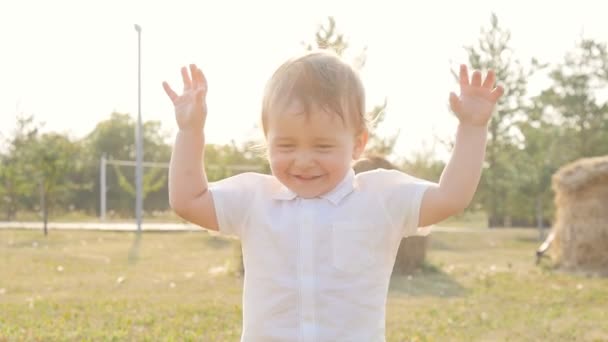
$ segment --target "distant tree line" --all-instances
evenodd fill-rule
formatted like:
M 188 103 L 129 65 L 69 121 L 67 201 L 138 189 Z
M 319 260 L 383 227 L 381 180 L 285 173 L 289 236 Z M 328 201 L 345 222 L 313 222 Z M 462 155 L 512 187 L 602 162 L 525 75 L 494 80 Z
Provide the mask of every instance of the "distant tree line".
M 559 64 L 549 65 L 534 59 L 523 66 L 510 46 L 510 32 L 499 25 L 498 18 L 492 14 L 489 26 L 482 28 L 478 41 L 467 47 L 468 63 L 472 68 L 484 70 L 491 68 L 496 71 L 498 80 L 506 89 L 489 127 L 488 146 L 481 184 L 470 210 L 485 212 L 490 227 L 509 225 L 528 226 L 551 223 L 553 216 L 553 195 L 550 184 L 552 174 L 562 165 L 580 158 L 608 154 L 608 56 L 606 43 L 582 37 Z M 3 147 L 0 152 L 0 220 L 16 220 L 21 213 L 37 213 L 43 219 L 75 213 L 93 217 L 99 215 L 100 187 L 100 162 L 102 155 L 114 160 L 135 160 L 134 134 L 135 122 L 128 113 L 112 113 L 108 119 L 98 123 L 94 130 L 82 139 L 72 139 L 63 133 L 43 133 L 32 115 L 18 115 L 14 130 L 7 136 L 1 137 Z M 381 104 L 374 106 L 369 114 L 373 121 L 369 153 L 389 157 L 405 171 L 419 177 L 437 181 L 444 165 L 432 151 L 424 148 L 407 157 L 394 155 L 394 147 L 399 133 L 383 137 L 374 133 L 388 113 L 386 100 Z M 252 147 L 260 142 L 247 142 L 242 144 L 206 145 L 205 158 L 210 180 L 216 180 L 235 174 L 230 165 L 247 165 L 269 173 L 269 167 L 263 153 Z M 107 165 L 107 208 L 116 217 L 132 218 L 134 211 L 134 171 L 131 167 Z M 146 168 L 144 178 L 144 210 L 148 213 L 168 211 L 167 188 L 167 169 Z M 171 147 L 159 121 L 146 121 L 144 125 L 144 161 L 166 163 L 170 160 Z M 305 44 L 304 48 L 330 48 L 343 56 L 349 49 L 348 39 L 337 30 L 335 20 L 330 17 L 318 30 L 313 43 Z M 551 81 L 545 89 L 533 96 L 528 94 L 528 79 L 534 75 L 544 75 Z M 352 60 L 359 69 L 365 66 L 365 49 Z M 451 137 L 437 137 L 440 142 L 450 147 Z

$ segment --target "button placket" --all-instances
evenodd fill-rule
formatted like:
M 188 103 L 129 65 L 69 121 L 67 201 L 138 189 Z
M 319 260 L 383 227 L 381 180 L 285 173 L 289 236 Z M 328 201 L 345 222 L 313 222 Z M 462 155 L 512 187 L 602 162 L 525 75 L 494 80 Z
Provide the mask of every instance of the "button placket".
M 315 205 L 309 200 L 303 200 L 299 217 L 299 237 L 300 255 L 299 266 L 301 313 L 301 329 L 303 341 L 314 341 L 316 325 L 315 319 L 314 294 L 314 246 L 313 242 L 314 234 L 314 218 L 312 205 Z

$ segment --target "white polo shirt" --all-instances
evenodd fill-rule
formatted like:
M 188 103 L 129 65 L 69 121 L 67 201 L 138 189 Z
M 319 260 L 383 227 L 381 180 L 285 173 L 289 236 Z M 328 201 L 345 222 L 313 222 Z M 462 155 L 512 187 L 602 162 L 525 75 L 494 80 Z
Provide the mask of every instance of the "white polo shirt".
M 209 185 L 215 205 L 220 232 L 239 237 L 242 242 L 245 273 L 243 296 L 243 328 L 241 341 L 250 342 L 293 341 L 385 341 L 385 310 L 390 276 L 401 238 L 416 234 L 422 195 L 430 183 L 397 171 L 380 169 L 357 174 L 352 169 L 335 189 L 319 198 L 301 199 L 272 176 L 246 172 Z

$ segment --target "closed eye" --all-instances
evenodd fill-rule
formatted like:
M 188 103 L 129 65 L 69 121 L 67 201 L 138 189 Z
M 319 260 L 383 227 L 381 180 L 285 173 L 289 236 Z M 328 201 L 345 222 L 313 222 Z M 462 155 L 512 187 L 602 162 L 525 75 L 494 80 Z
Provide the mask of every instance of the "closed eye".
M 293 144 L 277 144 L 276 146 L 279 151 L 288 152 L 295 150 L 295 145 Z

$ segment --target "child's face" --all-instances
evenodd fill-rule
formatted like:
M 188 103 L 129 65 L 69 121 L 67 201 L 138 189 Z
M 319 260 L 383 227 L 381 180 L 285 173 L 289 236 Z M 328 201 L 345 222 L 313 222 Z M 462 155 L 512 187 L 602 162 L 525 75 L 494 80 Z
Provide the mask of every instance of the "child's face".
M 367 133 L 357 134 L 353 121 L 346 113 L 344 122 L 338 114 L 315 109 L 308 115 L 304 114 L 298 103 L 294 102 L 282 113 L 269 113 L 267 120 L 267 137 L 269 148 L 270 165 L 274 175 L 280 182 L 303 198 L 312 198 L 326 193 L 334 189 L 343 178 L 350 167 L 352 160 L 359 158 L 365 146 L 367 139 Z

